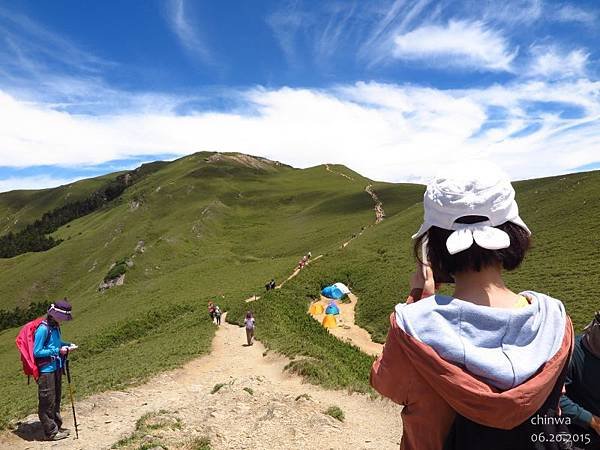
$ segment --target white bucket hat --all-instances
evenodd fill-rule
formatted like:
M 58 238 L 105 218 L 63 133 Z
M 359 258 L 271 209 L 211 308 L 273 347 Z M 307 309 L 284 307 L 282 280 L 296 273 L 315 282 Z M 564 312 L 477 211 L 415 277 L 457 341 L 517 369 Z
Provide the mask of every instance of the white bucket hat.
M 510 238 L 507 233 L 495 227 L 509 221 L 521 227 L 530 235 L 530 231 L 519 215 L 518 207 L 515 198 L 515 192 L 507 176 L 497 167 L 488 163 L 473 163 L 445 169 L 445 174 L 436 177 L 427 187 L 424 197 L 424 222 L 417 233 L 411 237 L 415 239 L 426 233 L 432 226 L 454 231 L 447 240 L 446 245 L 450 254 L 455 254 L 470 248 L 475 241 L 482 248 L 492 250 L 502 249 L 510 246 Z M 486 216 L 488 220 L 472 224 L 456 223 L 456 220 L 465 216 Z

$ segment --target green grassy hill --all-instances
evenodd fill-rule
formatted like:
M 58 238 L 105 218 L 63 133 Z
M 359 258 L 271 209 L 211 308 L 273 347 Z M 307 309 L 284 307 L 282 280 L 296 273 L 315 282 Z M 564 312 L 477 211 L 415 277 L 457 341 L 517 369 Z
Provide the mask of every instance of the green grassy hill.
M 259 320 L 258 337 L 269 347 L 294 359 L 290 368 L 306 376 L 310 381 L 331 387 L 367 391 L 370 357 L 334 338 L 306 314 L 308 304 L 323 285 L 337 281 L 347 282 L 358 296 L 357 321 L 379 341 L 384 340 L 392 307 L 404 299 L 413 266 L 410 237 L 421 223 L 423 186 L 373 182 L 342 166 L 332 165 L 300 170 L 266 160 L 235 154 L 219 154 L 203 152 L 171 162 L 129 187 L 119 198 L 96 212 L 65 225 L 53 235 L 65 241 L 50 250 L 0 260 L 0 310 L 67 295 L 74 304 L 76 320 L 64 326 L 64 336 L 82 346 L 72 359 L 80 396 L 106 388 L 122 387 L 208 351 L 214 330 L 206 314 L 206 301 L 215 299 L 229 312 L 228 321 L 240 322 L 248 305 L 242 300 L 260 291 L 268 278 L 284 279 L 305 252 L 325 255 L 282 288 L 251 304 Z M 597 225 L 600 221 L 600 171 L 515 183 L 522 216 L 534 232 L 535 246 L 522 268 L 507 277 L 513 289 L 534 289 L 563 299 L 579 330 L 600 306 L 596 297 L 599 285 L 597 274 L 600 246 Z M 15 328 L 0 332 L 0 362 L 8 373 L 0 405 L 3 424 L 34 409 L 36 389 L 26 385 L 14 346 Z M 31 220 L 65 201 L 66 186 L 52 190 L 0 194 L 0 211 L 26 211 Z M 100 293 L 98 287 L 113 263 L 127 256 L 134 264 L 125 274 L 125 284 Z M 372 182 L 388 218 L 374 227 L 373 201 L 363 188 Z M 93 179 L 72 185 L 82 197 L 98 188 L 103 180 Z M 342 250 L 339 245 L 365 227 L 363 235 Z M 38 200 L 42 196 L 55 199 L 51 202 Z
M 45 252 L 24 254 L 8 259 L 0 259 L 0 308 L 6 310 L 42 300 L 52 300 L 66 295 L 72 300 L 76 320 L 64 326 L 64 336 L 82 345 L 82 351 L 73 356 L 73 365 L 78 367 L 79 393 L 84 394 L 100 389 L 122 386 L 160 370 L 174 366 L 208 349 L 214 329 L 206 317 L 207 300 L 218 300 L 225 308 L 251 295 L 272 277 L 280 280 L 289 274 L 299 258 L 307 252 L 324 253 L 373 220 L 372 201 L 363 190 L 369 180 L 353 173 L 354 182 L 329 172 L 322 166 L 301 170 L 273 162 L 244 156 L 199 153 L 168 164 L 128 188 L 121 197 L 97 211 L 61 227 L 54 235 L 65 242 Z M 0 361 L 9 376 L 0 403 L 0 415 L 5 421 L 29 411 L 35 404 L 35 389 L 25 386 L 14 345 L 17 328 L 0 332 Z M 34 219 L 64 200 L 65 186 L 57 189 L 25 193 L 32 202 L 20 204 Z M 134 264 L 127 272 L 124 285 L 102 292 L 97 289 L 113 263 L 128 256 Z M 82 197 L 98 187 L 98 180 L 77 183 Z M 10 204 L 15 193 L 0 194 L 0 204 Z M 57 199 L 54 203 L 37 201 L 39 195 Z
M 40 190 L 16 190 L 0 194 L 0 235 L 21 230 L 23 227 L 41 217 L 43 213 L 63 205 L 67 202 L 83 199 L 118 174 L 112 174 L 83 180 L 55 188 Z

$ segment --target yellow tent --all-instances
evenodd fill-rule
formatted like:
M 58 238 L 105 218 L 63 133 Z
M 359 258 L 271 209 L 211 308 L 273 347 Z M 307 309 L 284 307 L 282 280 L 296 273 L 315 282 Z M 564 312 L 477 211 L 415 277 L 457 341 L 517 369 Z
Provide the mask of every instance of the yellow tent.
M 336 320 L 334 315 L 326 315 L 323 320 L 322 323 L 322 325 L 326 328 L 333 328 L 337 326 Z
M 310 314 L 314 315 L 318 315 L 323 314 L 324 310 L 324 308 L 322 304 L 317 302 L 318 303 L 312 303 L 309 310 Z

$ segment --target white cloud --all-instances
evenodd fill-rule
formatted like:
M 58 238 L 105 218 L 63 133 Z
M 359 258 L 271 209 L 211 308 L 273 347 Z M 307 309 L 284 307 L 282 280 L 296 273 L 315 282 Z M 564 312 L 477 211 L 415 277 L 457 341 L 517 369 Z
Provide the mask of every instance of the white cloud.
M 508 26 L 517 26 L 530 25 L 543 17 L 545 8 L 543 0 L 505 0 L 501 2 L 472 2 L 465 3 L 468 9 L 464 13 L 480 13 L 484 21 L 503 23 Z
M 185 0 L 170 0 L 167 5 L 168 9 L 167 14 L 167 21 L 172 31 L 178 38 L 182 46 L 195 57 L 199 58 L 202 63 L 214 65 L 214 58 L 205 42 L 200 36 L 198 26 L 193 24 L 188 18 L 189 10 L 186 14 L 186 5 Z
M 577 22 L 589 25 L 593 25 L 597 19 L 598 15 L 595 11 L 587 10 L 571 4 L 565 4 L 558 7 L 552 15 L 551 18 L 557 21 L 564 22 Z
M 534 46 L 531 50 L 533 57 L 526 73 L 531 76 L 539 76 L 549 78 L 556 78 L 579 77 L 585 75 L 589 54 L 582 49 L 578 49 L 568 52 L 562 51 L 556 47 Z
M 447 26 L 427 25 L 397 36 L 394 40 L 395 45 L 393 56 L 400 59 L 417 60 L 423 61 L 427 65 L 436 65 L 460 67 L 486 71 L 510 71 L 512 62 L 517 53 L 517 49 L 510 51 L 508 42 L 500 32 L 487 27 L 483 22 L 450 21 Z
M 321 90 L 285 88 L 277 89 L 256 88 L 240 92 L 238 100 L 249 106 L 242 112 L 207 112 L 179 115 L 161 108 L 153 111 L 147 107 L 94 116 L 58 111 L 48 105 L 28 102 L 5 93 L 0 93 L 0 159 L 5 166 L 58 165 L 71 166 L 95 164 L 140 155 L 172 153 L 182 155 L 202 150 L 233 151 L 262 155 L 301 167 L 330 162 L 343 163 L 371 178 L 395 181 L 419 179 L 453 161 L 480 156 L 488 157 L 503 166 L 515 179 L 563 173 L 575 167 L 598 161 L 600 153 L 600 82 L 579 79 L 554 82 L 533 81 L 470 90 L 446 90 L 369 82 Z M 563 118 L 557 110 L 529 113 L 527 107 L 534 102 L 563 104 L 581 111 L 578 117 Z M 490 116 L 489 108 L 501 108 L 506 114 L 501 120 Z M 519 133 L 533 121 L 540 126 L 531 132 Z

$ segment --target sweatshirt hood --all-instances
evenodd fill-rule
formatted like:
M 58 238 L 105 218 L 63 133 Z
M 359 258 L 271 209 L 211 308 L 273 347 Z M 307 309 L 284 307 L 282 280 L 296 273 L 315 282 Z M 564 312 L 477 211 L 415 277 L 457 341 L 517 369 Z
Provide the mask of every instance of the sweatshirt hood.
M 524 422 L 540 408 L 552 390 L 569 356 L 573 340 L 572 324 L 559 301 L 540 294 L 524 292 L 531 300 L 529 307 L 511 310 L 478 306 L 444 296 L 430 297 L 406 306 L 399 305 L 391 319 L 391 333 L 402 349 L 408 361 L 438 395 L 444 399 L 457 413 L 484 425 L 497 428 L 510 429 Z M 483 316 L 476 319 L 474 307 Z M 434 342 L 434 337 L 441 339 L 442 344 Z M 544 350 L 543 345 L 548 345 L 549 349 Z
M 547 361 L 554 356 L 561 346 L 567 317 L 564 307 L 561 302 L 545 295 L 533 292 L 525 292 L 520 294 L 528 298 L 530 304 L 526 307 L 510 309 L 482 306 L 447 296 L 437 295 L 426 298 L 410 305 L 402 304 L 396 306 L 396 320 L 399 327 L 412 337 L 430 346 L 443 358 L 464 368 L 487 383 L 502 390 L 510 389 L 521 384 L 528 379 Z

